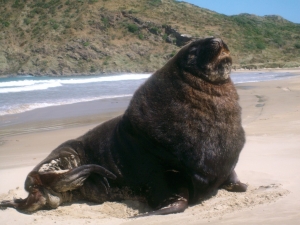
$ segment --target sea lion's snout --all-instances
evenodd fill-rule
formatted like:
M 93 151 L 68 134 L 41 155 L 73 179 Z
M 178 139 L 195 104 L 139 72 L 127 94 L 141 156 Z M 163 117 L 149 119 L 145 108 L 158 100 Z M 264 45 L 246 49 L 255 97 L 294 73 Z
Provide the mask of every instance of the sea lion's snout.
M 225 42 L 224 43 L 221 39 L 222 42 L 220 43 L 221 51 L 221 56 L 225 56 L 223 55 L 229 56 L 230 55 L 230 51 L 228 47 Z

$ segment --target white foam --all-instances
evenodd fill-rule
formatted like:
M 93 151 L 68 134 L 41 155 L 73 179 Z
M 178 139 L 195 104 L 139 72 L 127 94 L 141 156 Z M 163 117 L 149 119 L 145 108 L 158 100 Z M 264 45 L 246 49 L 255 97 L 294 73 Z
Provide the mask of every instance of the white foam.
M 29 111 L 40 108 L 44 108 L 53 106 L 66 105 L 83 102 L 88 102 L 97 100 L 108 99 L 118 98 L 127 97 L 131 97 L 132 95 L 133 94 L 127 94 L 129 95 L 124 95 L 104 96 L 98 97 L 86 98 L 76 99 L 62 100 L 55 102 L 46 103 L 44 102 L 27 104 L 15 105 L 10 106 L 8 109 L 2 109 L 2 111 L 0 111 L 0 116 L 4 116 L 5 115 L 22 113 L 28 111 Z
M 109 76 L 78 78 L 68 78 L 54 79 L 30 80 L 32 79 L 27 80 L 27 79 L 16 81 L 0 82 L 0 93 L 20 92 L 27 91 L 41 90 L 50 88 L 55 87 L 61 86 L 65 84 L 83 84 L 87 83 L 106 82 L 111 82 L 127 80 L 137 80 L 144 79 L 148 78 L 151 74 L 125 74 L 121 75 Z
M 0 93 L 8 93 L 23 92 L 39 90 L 45 90 L 49 88 L 58 87 L 63 85 L 59 82 L 49 82 L 47 83 L 43 83 L 31 85 L 20 86 L 18 87 L 0 88 Z
M 231 76 L 232 81 L 236 84 L 239 83 L 248 83 L 264 81 L 271 80 L 275 80 L 279 78 L 276 78 L 276 74 L 258 73 L 241 74 L 237 73 L 233 73 Z
M 102 77 L 91 78 L 77 79 L 76 78 L 65 80 L 61 80 L 59 81 L 63 84 L 81 84 L 85 83 L 104 82 L 118 81 L 127 80 L 137 80 L 149 78 L 150 74 L 123 74 L 125 75 L 121 75 Z
M 20 87 L 33 85 L 38 84 L 44 83 L 48 83 L 57 82 L 54 80 L 18 80 L 20 81 L 15 81 L 1 82 L 0 84 L 0 88 L 3 87 Z

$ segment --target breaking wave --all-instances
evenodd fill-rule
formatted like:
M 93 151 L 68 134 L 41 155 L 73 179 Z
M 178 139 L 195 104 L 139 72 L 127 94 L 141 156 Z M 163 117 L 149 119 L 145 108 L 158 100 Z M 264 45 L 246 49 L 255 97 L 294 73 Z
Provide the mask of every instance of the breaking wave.
M 27 79 L 15 81 L 0 82 L 0 93 L 25 92 L 27 91 L 44 90 L 49 88 L 60 87 L 58 86 L 77 84 L 95 83 L 100 82 L 111 82 L 131 80 L 137 80 L 149 78 L 150 74 L 122 74 L 124 75 L 106 76 L 97 77 L 83 78 L 74 78 L 48 79 Z

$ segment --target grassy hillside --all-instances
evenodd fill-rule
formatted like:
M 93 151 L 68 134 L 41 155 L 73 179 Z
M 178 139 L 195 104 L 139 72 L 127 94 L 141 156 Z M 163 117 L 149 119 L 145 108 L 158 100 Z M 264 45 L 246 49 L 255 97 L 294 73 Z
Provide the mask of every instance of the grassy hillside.
M 246 14 L 235 16 L 225 16 L 193 5 L 172 0 L 0 0 L 0 75 L 16 74 L 55 75 L 107 73 L 134 72 L 151 72 L 162 66 L 171 57 L 186 43 L 193 39 L 210 36 L 221 37 L 226 41 L 232 53 L 235 68 L 290 67 L 300 66 L 300 24 L 295 24 L 277 16 L 270 16 L 262 17 Z

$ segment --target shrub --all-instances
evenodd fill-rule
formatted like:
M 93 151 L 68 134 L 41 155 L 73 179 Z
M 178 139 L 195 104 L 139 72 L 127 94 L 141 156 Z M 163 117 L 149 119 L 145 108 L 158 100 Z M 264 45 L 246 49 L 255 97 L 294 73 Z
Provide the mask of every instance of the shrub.
M 65 28 L 71 28 L 71 26 L 70 22 L 69 22 L 65 24 Z
M 162 37 L 164 41 L 166 41 L 168 36 L 167 34 L 164 34 L 163 37 Z
M 89 4 L 92 4 L 99 1 L 97 0 L 89 0 L 89 2 L 88 0 Z
M 251 42 L 250 41 L 246 41 L 244 44 L 244 48 L 248 49 L 249 50 L 254 50 L 255 49 L 255 45 Z
M 274 37 L 273 41 L 280 46 L 281 46 L 285 45 L 285 41 L 279 36 L 275 37 Z
M 21 9 L 24 8 L 25 5 L 24 4 L 19 1 L 21 0 L 15 0 L 14 4 L 12 6 L 13 8 L 17 8 Z
M 153 6 L 160 6 L 158 5 L 162 4 L 161 0 L 149 0 L 149 4 Z
M 261 50 L 265 49 L 266 47 L 264 43 L 260 42 L 259 41 L 256 45 L 257 48 Z
M 300 41 L 298 44 L 297 42 L 294 46 L 295 48 L 300 49 Z
M 144 39 L 144 35 L 141 33 L 138 34 L 139 39 L 143 40 Z
M 171 54 L 170 52 L 170 57 L 171 57 L 175 56 L 177 52 L 175 51 L 177 50 L 173 50 Z
M 151 27 L 149 30 L 150 32 L 156 35 L 157 35 L 162 32 L 161 31 L 158 27 L 157 27 Z
M 60 24 L 54 23 L 52 26 L 52 27 L 54 30 L 58 29 L 59 25 Z
M 25 18 L 24 21 L 25 24 L 28 25 L 30 24 L 31 20 L 29 18 Z
M 9 27 L 10 23 L 7 21 L 3 21 L 2 23 L 5 27 Z
M 127 28 L 129 32 L 134 33 L 138 31 L 139 29 L 137 25 L 133 24 L 127 24 Z
M 130 9 L 128 12 L 129 14 L 133 14 L 138 13 L 138 10 L 134 9 Z
M 49 9 L 49 13 L 53 15 L 55 15 L 56 11 L 56 9 L 57 8 L 53 7 Z
M 92 73 L 96 72 L 97 71 L 95 67 L 96 66 L 91 66 L 90 71 Z
M 101 19 L 105 27 L 109 27 L 109 19 L 105 17 L 104 17 Z

